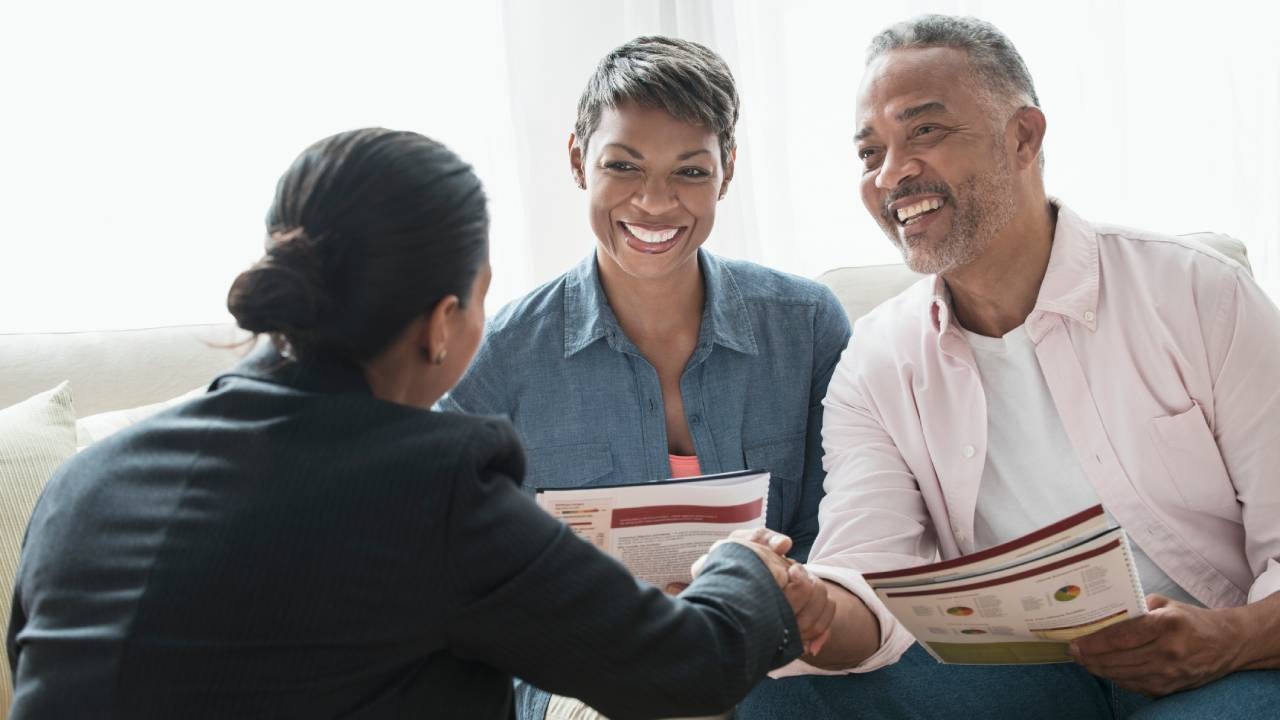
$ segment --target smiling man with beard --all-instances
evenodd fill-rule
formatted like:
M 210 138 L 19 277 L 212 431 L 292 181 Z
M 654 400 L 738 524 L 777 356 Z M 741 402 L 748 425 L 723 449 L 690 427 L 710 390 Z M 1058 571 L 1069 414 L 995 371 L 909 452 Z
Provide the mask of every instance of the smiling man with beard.
M 1086 221 L 1044 191 L 1042 146 L 1047 124 L 1025 63 L 1008 39 L 986 21 L 933 15 L 892 26 L 873 39 L 857 104 L 856 149 L 863 168 L 861 198 L 913 270 L 930 275 L 860 320 L 828 387 L 823 434 L 827 480 L 808 569 L 827 581 L 837 612 L 828 644 L 791 671 L 811 673 L 759 687 L 741 710 L 741 717 L 1039 717 L 1261 717 L 1280 702 L 1280 423 L 1280 386 L 1275 377 L 1280 348 L 1280 313 L 1239 264 L 1192 240 Z M 861 574 L 980 552 L 1100 502 L 1130 536 L 1150 612 L 1071 643 L 1075 663 L 1044 666 L 962 667 L 935 664 L 869 590 Z

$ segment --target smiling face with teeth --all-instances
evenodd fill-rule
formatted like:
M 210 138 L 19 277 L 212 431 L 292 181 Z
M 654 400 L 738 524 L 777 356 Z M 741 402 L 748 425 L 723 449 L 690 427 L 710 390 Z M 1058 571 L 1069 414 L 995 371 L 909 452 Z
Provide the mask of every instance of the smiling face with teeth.
M 1016 190 L 1009 160 L 1009 127 L 988 93 L 976 88 L 965 52 L 954 48 L 933 47 L 894 50 L 877 57 L 868 67 L 858 99 L 857 155 L 864 165 L 860 191 L 865 206 L 901 251 L 908 266 L 919 273 L 944 273 L 969 264 L 981 256 L 1017 214 Z
M 728 186 L 732 173 L 732 158 L 728 168 L 723 166 L 717 133 L 677 119 L 663 109 L 626 103 L 605 110 L 584 154 L 574 137 L 570 139 L 571 170 L 588 192 L 590 223 L 598 242 L 598 263 L 607 283 L 665 278 L 686 273 L 692 280 L 700 279 L 695 253 L 709 235 L 715 219 L 716 204 Z

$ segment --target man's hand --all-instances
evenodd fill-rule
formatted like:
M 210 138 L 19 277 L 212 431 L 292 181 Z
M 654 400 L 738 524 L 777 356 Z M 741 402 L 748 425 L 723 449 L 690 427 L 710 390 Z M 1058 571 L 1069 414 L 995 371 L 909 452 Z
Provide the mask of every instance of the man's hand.
M 753 550 L 770 570 L 793 610 L 806 654 L 813 655 L 820 651 L 830 635 L 830 629 L 836 608 L 827 595 L 827 584 L 811 574 L 803 565 L 785 557 L 785 553 L 790 550 L 793 541 L 787 536 L 762 527 L 754 529 L 734 531 L 727 540 L 718 541 L 712 548 L 724 542 L 736 542 Z M 705 555 L 693 564 L 693 574 L 696 578 L 705 561 Z M 668 592 L 675 588 L 668 586 Z
M 1148 615 L 1118 623 L 1076 640 L 1068 646 L 1072 658 L 1093 674 L 1110 679 L 1125 689 L 1156 697 L 1204 685 L 1239 668 L 1241 664 L 1241 649 L 1248 632 L 1233 609 L 1219 610 L 1198 608 L 1157 595 L 1148 595 Z
M 828 595 L 828 584 L 809 572 L 802 563 L 793 563 L 788 570 L 789 582 L 782 590 L 793 610 L 807 656 L 813 656 L 819 653 L 830 637 L 832 624 L 837 607 Z

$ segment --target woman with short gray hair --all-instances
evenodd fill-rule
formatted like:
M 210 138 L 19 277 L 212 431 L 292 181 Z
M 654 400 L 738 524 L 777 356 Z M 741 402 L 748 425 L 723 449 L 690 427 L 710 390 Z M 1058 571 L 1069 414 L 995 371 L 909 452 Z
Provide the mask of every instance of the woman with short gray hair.
M 668 37 L 640 37 L 613 50 L 601 60 L 582 94 L 567 150 L 574 183 L 587 193 L 593 252 L 574 268 L 504 308 L 491 320 L 477 360 L 443 405 L 452 409 L 509 416 L 528 448 L 527 488 L 604 485 L 750 469 L 772 473 L 766 525 L 794 539 L 793 559 L 804 560 L 817 532 L 817 509 L 822 494 L 821 403 L 835 365 L 850 336 L 850 324 L 834 295 L 821 284 L 746 262 L 718 257 L 702 247 L 712 232 L 718 202 L 727 195 L 734 173 L 739 99 L 731 71 L 718 55 L 698 43 Z M 525 683 L 518 688 L 519 715 L 527 720 L 555 717 L 549 695 Z M 802 634 L 825 619 L 799 617 Z

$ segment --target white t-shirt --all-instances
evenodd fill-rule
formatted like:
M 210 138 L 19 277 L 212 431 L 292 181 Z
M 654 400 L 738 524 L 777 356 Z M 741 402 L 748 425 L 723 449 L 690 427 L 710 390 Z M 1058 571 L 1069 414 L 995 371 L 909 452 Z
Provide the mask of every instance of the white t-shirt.
M 964 331 L 977 363 L 987 403 L 988 431 L 986 460 L 976 505 L 973 552 L 1011 540 L 1099 503 L 1099 499 L 1076 458 L 1042 372 L 1032 342 L 1022 325 L 1000 338 L 991 338 Z M 1200 604 L 1166 575 L 1131 539 L 1135 562 L 1145 591 L 1196 605 Z

